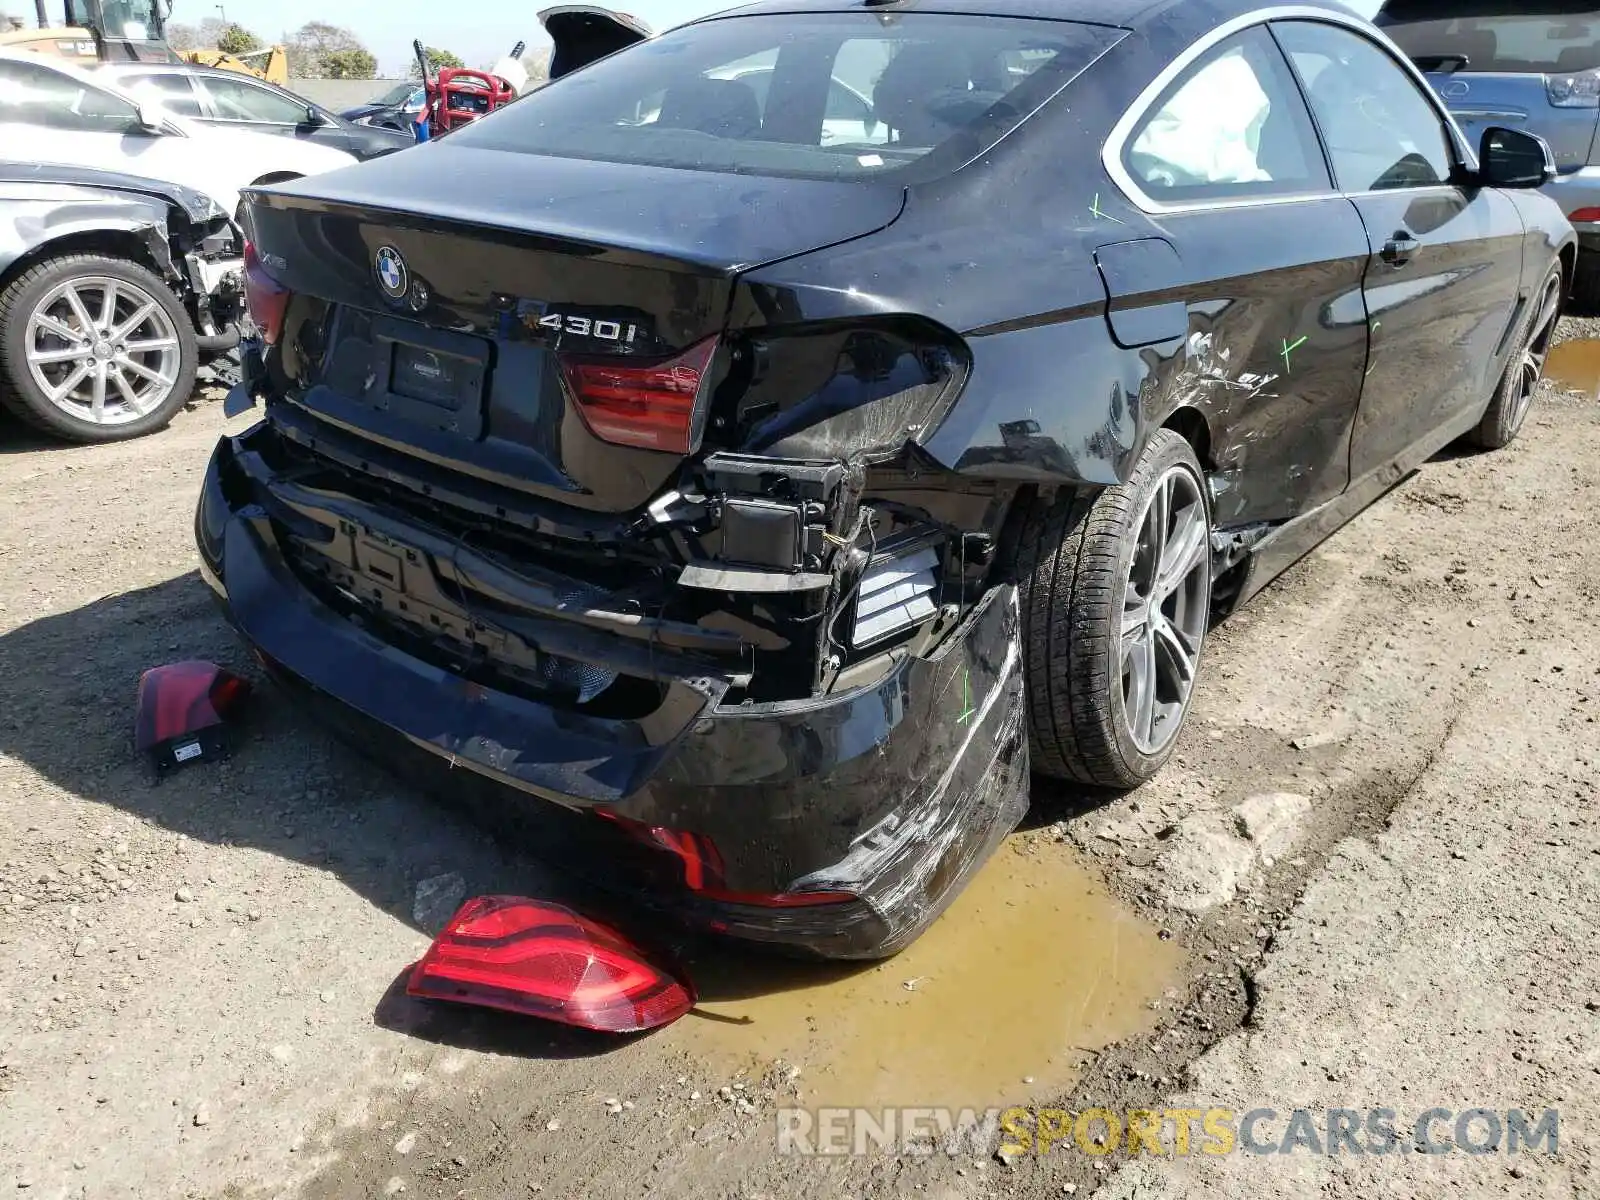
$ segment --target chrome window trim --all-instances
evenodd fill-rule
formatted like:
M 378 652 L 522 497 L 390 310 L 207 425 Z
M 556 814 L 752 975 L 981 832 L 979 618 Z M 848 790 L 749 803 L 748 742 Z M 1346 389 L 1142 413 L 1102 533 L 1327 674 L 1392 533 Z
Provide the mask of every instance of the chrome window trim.
M 1224 41 L 1254 27 L 1282 21 L 1309 21 L 1338 26 L 1371 42 L 1413 80 L 1445 129 L 1448 145 L 1458 165 L 1469 172 L 1478 170 L 1476 152 L 1470 147 L 1447 106 L 1428 83 L 1425 76 L 1381 30 L 1355 15 L 1318 7 L 1288 5 L 1256 10 L 1225 22 L 1206 32 L 1169 63 L 1127 108 L 1108 134 L 1102 149 L 1102 165 L 1115 184 L 1136 207 L 1150 216 L 1316 201 L 1325 199 L 1455 187 L 1449 184 L 1379 191 L 1333 189 L 1272 196 L 1244 196 L 1217 200 L 1164 203 L 1149 196 L 1126 169 L 1123 158 L 1126 143 L 1166 90 L 1190 67 Z M 1320 128 L 1317 132 L 1319 152 L 1326 156 Z

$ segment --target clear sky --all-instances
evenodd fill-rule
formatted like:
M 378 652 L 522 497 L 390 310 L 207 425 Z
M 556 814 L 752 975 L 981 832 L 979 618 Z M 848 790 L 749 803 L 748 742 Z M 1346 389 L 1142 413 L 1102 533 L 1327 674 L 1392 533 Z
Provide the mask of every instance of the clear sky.
M 207 0 L 173 0 L 173 21 L 194 25 L 225 10 L 227 19 L 241 24 L 273 42 L 311 20 L 322 20 L 352 28 L 378 57 L 384 75 L 402 75 L 411 63 L 411 39 L 452 50 L 473 66 L 489 66 L 522 39 L 532 48 L 546 42 L 535 13 L 558 0 L 227 0 L 220 6 Z M 701 15 L 735 6 L 743 0 L 614 0 L 618 8 L 632 13 L 659 31 Z M 0 0 L 0 8 L 31 13 L 31 0 Z M 1345 0 L 1367 16 L 1378 9 L 1379 0 Z M 48 0 L 53 19 L 61 20 L 62 0 Z

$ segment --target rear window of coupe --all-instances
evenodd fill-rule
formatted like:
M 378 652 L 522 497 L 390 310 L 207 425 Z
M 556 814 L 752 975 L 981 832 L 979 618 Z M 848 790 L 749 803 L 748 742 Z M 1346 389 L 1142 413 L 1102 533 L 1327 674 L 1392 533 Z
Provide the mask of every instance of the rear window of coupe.
M 450 137 L 455 144 L 554 156 L 702 170 L 822 179 L 860 179 L 951 170 L 994 144 L 1126 34 L 1120 29 L 1063 21 L 905 12 L 885 21 L 870 13 L 763 14 L 715 19 L 669 32 L 574 72 Z

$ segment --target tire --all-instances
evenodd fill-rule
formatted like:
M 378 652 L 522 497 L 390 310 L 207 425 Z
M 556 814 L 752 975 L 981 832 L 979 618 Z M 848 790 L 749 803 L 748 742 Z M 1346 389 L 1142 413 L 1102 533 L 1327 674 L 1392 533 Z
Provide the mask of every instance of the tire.
M 165 427 L 193 393 L 198 357 L 192 321 L 175 294 L 158 276 L 135 262 L 99 255 L 68 255 L 46 260 L 26 271 L 0 293 L 0 404 L 37 430 L 76 443 L 100 443 L 138 438 Z M 113 303 L 112 332 L 122 332 L 122 341 L 82 334 L 84 316 L 98 329 L 109 290 Z
M 1561 313 L 1564 276 L 1558 264 L 1546 278 L 1530 307 L 1532 316 L 1521 333 L 1508 362 L 1506 372 L 1497 386 L 1481 422 L 1467 439 L 1472 445 L 1485 450 L 1498 450 L 1510 444 L 1523 427 L 1543 377 L 1544 367 Z
M 1211 589 L 1210 500 L 1204 474 L 1190 445 L 1176 432 L 1161 429 L 1152 437 L 1127 483 L 1092 494 L 1062 492 L 1054 501 L 1027 500 L 1013 562 L 1021 594 L 1023 648 L 1032 764 L 1036 773 L 1075 784 L 1127 791 L 1151 780 L 1171 756 L 1188 713 L 1208 622 Z M 1153 564 L 1145 524 L 1160 496 L 1177 503 L 1165 527 L 1186 533 L 1181 546 L 1174 535 L 1168 563 L 1187 564 L 1178 587 L 1152 608 L 1147 600 L 1160 563 Z M 1139 675 L 1152 680 L 1150 709 L 1140 706 Z M 1172 684 L 1182 673 L 1175 647 L 1184 648 L 1188 686 Z M 1162 634 L 1153 616 L 1140 623 L 1139 612 L 1158 615 L 1168 628 Z M 1147 711 L 1153 718 L 1147 726 L 1140 716 Z
M 1600 251 L 1580 249 L 1577 254 L 1573 282 L 1570 295 L 1573 307 L 1585 316 L 1600 313 Z

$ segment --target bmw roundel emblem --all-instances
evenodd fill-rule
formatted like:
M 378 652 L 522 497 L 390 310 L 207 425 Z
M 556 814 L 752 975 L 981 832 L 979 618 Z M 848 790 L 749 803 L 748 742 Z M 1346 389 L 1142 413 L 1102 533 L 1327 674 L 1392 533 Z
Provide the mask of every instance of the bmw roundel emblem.
M 400 252 L 393 247 L 388 245 L 378 248 L 375 259 L 375 274 L 381 290 L 390 300 L 399 301 L 404 299 L 409 289 L 410 279 L 408 268 Z

